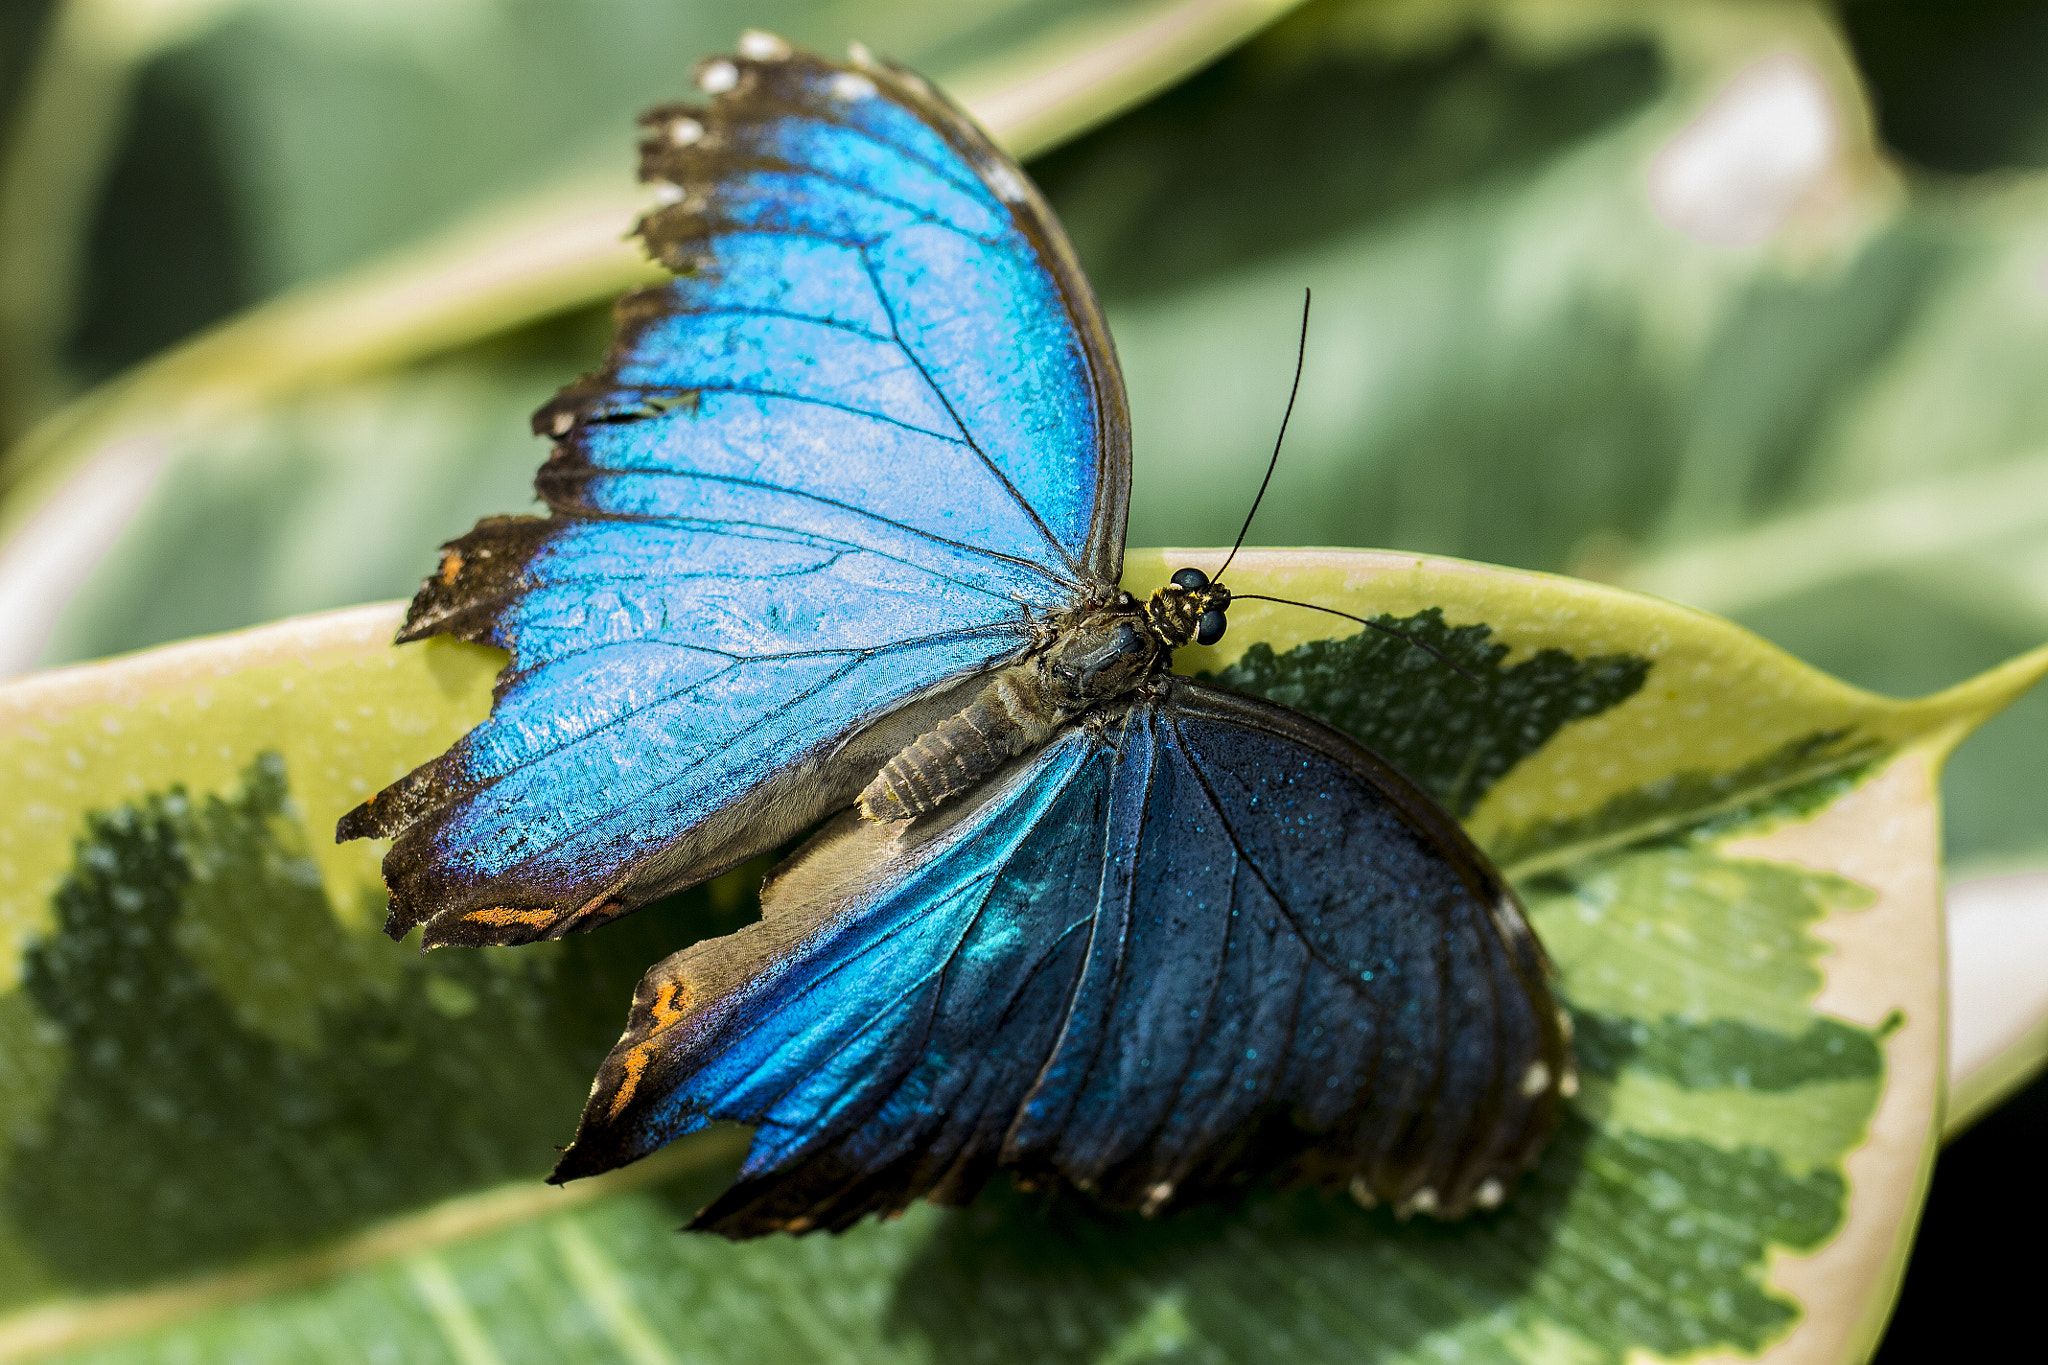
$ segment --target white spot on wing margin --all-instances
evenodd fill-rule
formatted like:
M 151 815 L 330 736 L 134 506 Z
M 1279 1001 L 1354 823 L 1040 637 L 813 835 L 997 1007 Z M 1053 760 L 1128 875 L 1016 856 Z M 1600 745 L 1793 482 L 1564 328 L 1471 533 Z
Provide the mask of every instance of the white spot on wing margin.
M 1029 190 L 1019 171 L 1005 163 L 997 162 L 979 168 L 984 181 L 1004 202 L 1014 204 L 1024 202 L 1029 196 Z

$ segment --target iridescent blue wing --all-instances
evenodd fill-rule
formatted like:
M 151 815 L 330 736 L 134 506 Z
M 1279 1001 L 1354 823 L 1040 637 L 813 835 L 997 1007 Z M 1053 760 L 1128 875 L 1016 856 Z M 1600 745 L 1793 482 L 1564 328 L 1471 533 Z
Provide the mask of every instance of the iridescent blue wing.
M 921 1196 L 963 1201 L 998 1167 L 1086 1188 L 1109 1206 L 1154 1212 L 1208 1197 L 1265 1173 L 1341 1186 L 1412 1209 L 1451 1215 L 1497 1203 L 1555 1125 L 1571 1064 L 1546 962 L 1512 895 L 1452 821 L 1411 784 L 1345 736 L 1276 706 L 1178 680 L 1106 723 L 1069 729 L 964 809 L 922 829 L 844 823 L 819 836 L 769 888 L 759 924 L 675 955 L 643 981 L 626 1034 L 604 1067 L 558 1180 L 610 1168 L 716 1118 L 754 1125 L 756 1138 L 738 1180 L 695 1224 L 732 1236 L 845 1225 Z
M 443 633 L 510 649 L 491 717 L 457 745 L 343 818 L 340 837 L 393 837 L 385 867 L 394 937 L 424 923 L 427 943 L 522 942 L 585 927 L 737 864 L 848 804 L 888 756 L 961 700 L 976 674 L 1018 655 L 1046 614 L 1113 593 L 1120 569 L 1129 462 L 1122 383 L 1098 312 L 1053 216 L 1014 165 L 916 77 L 879 63 L 851 69 L 794 54 L 708 62 L 698 73 L 713 102 L 651 113 L 641 174 L 669 191 L 640 234 L 677 279 L 621 302 L 619 335 L 604 370 L 570 387 L 535 418 L 558 442 L 536 481 L 549 517 L 489 519 L 451 546 L 413 604 L 401 640 Z

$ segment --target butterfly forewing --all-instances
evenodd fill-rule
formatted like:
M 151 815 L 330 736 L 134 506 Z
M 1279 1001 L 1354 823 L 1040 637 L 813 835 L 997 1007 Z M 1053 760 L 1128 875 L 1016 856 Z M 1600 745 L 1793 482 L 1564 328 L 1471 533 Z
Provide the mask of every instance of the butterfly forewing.
M 390 836 L 391 933 L 425 924 L 428 943 L 519 942 L 585 927 L 727 868 L 845 806 L 890 755 L 958 702 L 974 676 L 1017 656 L 1046 616 L 1112 591 L 1120 562 L 1129 463 L 1121 384 L 1096 307 L 1049 212 L 1008 160 L 918 80 L 880 64 L 859 71 L 794 54 L 778 60 L 727 59 L 704 68 L 710 104 L 651 114 L 642 171 L 673 200 L 642 221 L 642 237 L 679 278 L 621 302 L 619 337 L 603 370 L 566 390 L 535 417 L 557 446 L 536 480 L 548 518 L 491 518 L 451 546 L 415 601 L 403 639 L 445 633 L 510 649 L 490 719 L 448 752 L 343 818 L 342 837 Z

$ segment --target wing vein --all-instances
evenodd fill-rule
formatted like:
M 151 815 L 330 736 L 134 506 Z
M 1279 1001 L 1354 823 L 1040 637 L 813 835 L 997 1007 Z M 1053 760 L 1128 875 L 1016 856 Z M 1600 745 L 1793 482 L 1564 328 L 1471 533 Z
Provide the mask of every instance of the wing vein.
M 847 655 L 855 664 L 897 649 L 986 636 L 996 637 L 1016 633 L 1019 627 L 1010 623 L 994 623 L 890 641 L 883 645 L 855 646 L 788 651 L 765 654 L 741 654 L 712 647 L 645 637 L 628 640 L 599 641 L 554 655 L 530 669 L 523 669 L 511 675 L 515 681 L 553 664 L 614 648 L 644 645 L 653 648 L 702 653 L 731 660 L 736 665 Z M 646 703 L 650 708 L 685 697 L 730 670 L 723 670 L 718 674 L 695 681 L 677 691 Z M 622 713 L 618 719 L 629 719 L 644 707 Z
M 1273 899 L 1276 907 L 1300 938 L 1311 957 L 1357 990 L 1347 971 L 1328 958 L 1307 934 L 1278 888 L 1246 848 L 1229 818 L 1207 774 L 1203 771 L 1197 750 L 1188 742 L 1176 719 L 1172 722 L 1190 757 L 1189 768 L 1239 856 Z
M 742 384 L 639 384 L 619 383 L 616 390 L 629 393 L 668 396 L 713 393 L 776 399 L 836 410 L 851 416 L 867 418 L 953 445 L 972 447 L 971 442 L 872 410 L 818 396 Z M 648 420 L 644 417 L 635 417 L 624 423 L 614 422 L 609 424 L 619 425 Z
M 948 397 L 922 362 L 903 339 L 898 318 L 866 249 L 862 248 L 859 254 L 879 304 L 888 318 L 896 344 L 910 364 L 915 367 L 929 389 L 955 423 L 963 439 L 1029 519 L 1048 545 L 1077 577 L 1081 568 L 1046 525 L 1036 510 L 999 466 L 984 451 Z
M 844 132 L 924 168 L 962 193 L 989 197 L 986 186 L 976 176 L 971 182 L 957 178 L 943 165 L 933 161 L 917 150 L 883 136 L 866 127 L 841 119 L 825 109 L 799 107 L 800 111 L 792 116 L 799 121 L 806 121 Z
M 1005 222 L 1006 231 L 994 237 L 985 237 L 933 212 L 817 166 L 794 162 L 779 157 L 759 156 L 748 159 L 750 169 L 775 173 L 785 173 L 796 179 L 810 178 L 835 186 L 851 194 L 902 211 L 914 220 L 942 228 L 973 241 L 992 247 L 1003 246 L 1003 239 L 1015 232 L 1014 224 Z M 731 182 L 711 181 L 694 182 L 712 184 L 727 192 Z M 790 196 L 777 194 L 763 196 L 785 202 Z
M 889 344 L 893 339 L 856 324 L 789 309 L 750 305 L 731 305 L 707 307 L 675 307 L 669 310 L 669 316 L 712 318 L 729 316 L 771 318 L 808 323 L 845 333 L 880 344 Z
M 586 466 L 595 475 L 633 474 L 665 478 L 694 479 L 781 494 L 827 506 L 961 552 L 1027 569 L 1061 586 L 1073 586 L 1045 565 L 945 537 L 849 503 L 819 494 L 754 479 L 690 470 L 626 469 Z M 698 518 L 681 519 L 667 514 L 620 512 L 591 508 L 579 503 L 561 505 L 550 501 L 550 505 L 565 514 L 589 519 L 641 523 L 677 523 L 691 519 L 706 525 L 722 524 Z M 803 534 L 799 527 L 774 527 L 769 523 L 748 523 Z
M 802 542 L 806 547 L 827 552 L 829 557 L 826 563 L 776 571 L 757 571 L 746 575 L 710 570 L 675 571 L 658 563 L 638 572 L 585 573 L 556 579 L 535 576 L 534 587 L 547 590 L 588 585 L 616 584 L 627 585 L 661 582 L 683 583 L 704 580 L 714 581 L 738 578 L 771 579 L 796 579 L 831 569 L 850 555 L 868 555 L 909 568 L 942 583 L 1014 604 L 1015 599 L 986 585 L 949 574 L 907 558 L 868 546 L 819 538 Z M 739 526 L 804 535 L 799 529 L 760 523 L 726 522 L 703 522 L 697 524 L 710 531 Z M 787 544 L 793 542 L 781 537 L 757 537 L 761 540 Z

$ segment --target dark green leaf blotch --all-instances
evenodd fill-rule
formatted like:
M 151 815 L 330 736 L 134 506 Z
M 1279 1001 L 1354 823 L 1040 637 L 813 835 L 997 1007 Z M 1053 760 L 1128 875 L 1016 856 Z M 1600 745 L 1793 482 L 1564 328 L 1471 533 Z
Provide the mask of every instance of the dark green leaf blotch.
M 55 927 L 25 953 L 23 993 L 58 1050 L 59 1072 L 40 1111 L 8 1132 L 0 1196 L 25 1245 L 59 1277 L 83 1288 L 137 1284 L 300 1244 L 494 1182 L 543 1174 L 621 1020 L 635 980 L 648 963 L 706 931 L 725 932 L 701 890 L 610 930 L 536 954 L 419 953 L 339 927 L 289 801 L 282 761 L 268 754 L 252 765 L 239 792 L 196 798 L 177 788 L 89 818 L 74 867 L 54 896 Z
M 1502 666 L 1510 651 L 1485 624 L 1449 627 L 1436 607 L 1406 618 L 1376 617 L 1379 625 L 1401 632 L 1466 670 L 1462 675 L 1416 644 L 1373 629 L 1335 640 L 1312 641 L 1279 656 L 1266 643 L 1253 644 L 1237 662 L 1209 677 L 1224 686 L 1301 709 L 1349 733 L 1400 769 L 1460 817 L 1468 815 L 1491 786 L 1570 721 L 1597 715 L 1633 695 L 1648 676 L 1650 661 L 1627 653 L 1579 659 L 1560 649 L 1544 649 L 1510 666 Z

